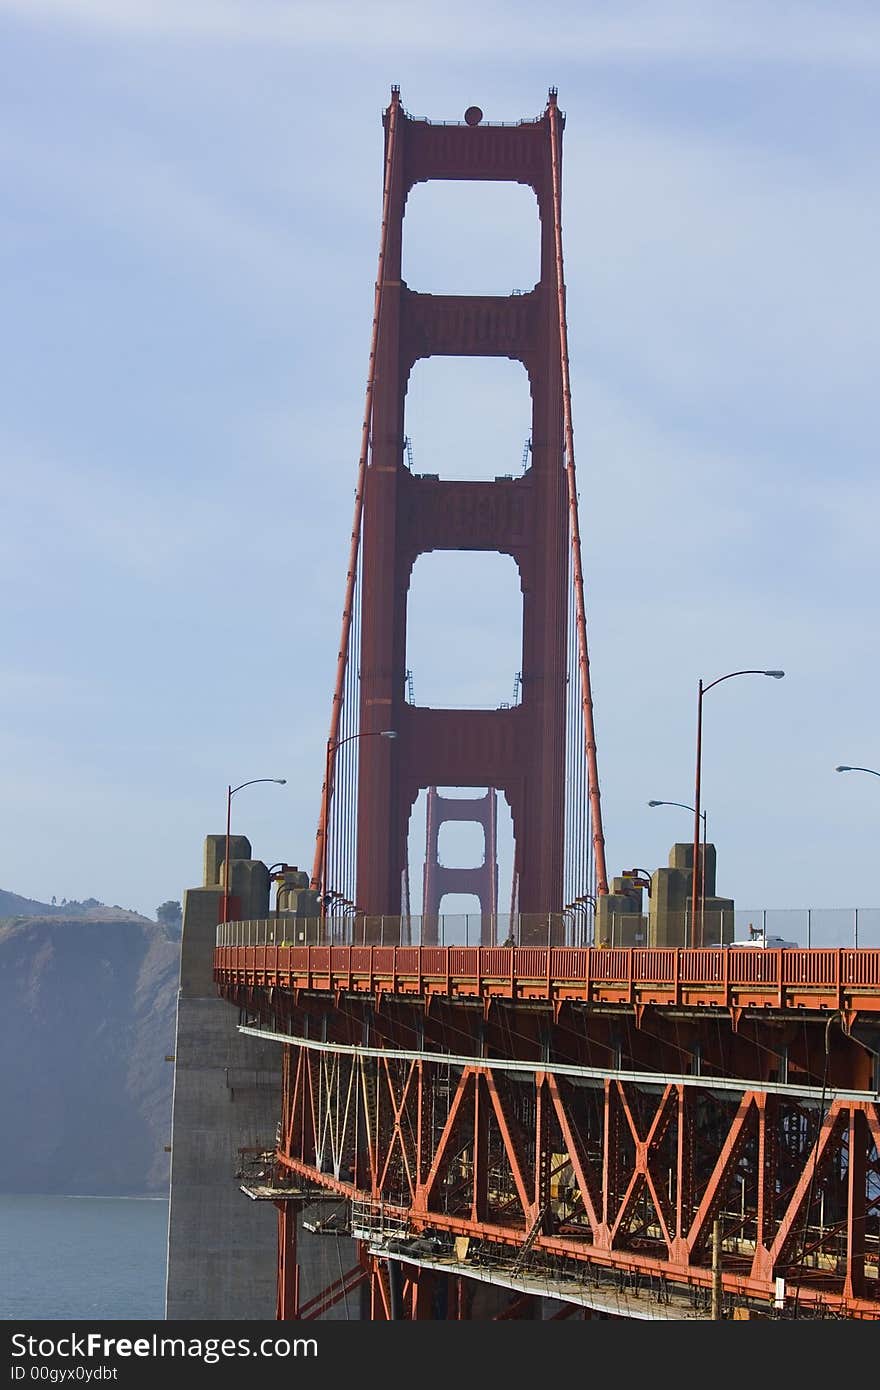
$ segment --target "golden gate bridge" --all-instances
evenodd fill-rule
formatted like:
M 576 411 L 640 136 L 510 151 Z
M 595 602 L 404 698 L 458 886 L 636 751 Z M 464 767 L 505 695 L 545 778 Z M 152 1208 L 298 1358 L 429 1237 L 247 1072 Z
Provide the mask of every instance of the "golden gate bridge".
M 636 870 L 609 883 L 602 825 L 579 528 L 562 241 L 562 116 L 554 88 L 540 117 L 498 125 L 471 106 L 461 122 L 413 119 L 393 87 L 386 112 L 381 232 L 353 524 L 312 874 L 272 917 L 242 921 L 234 894 L 223 893 L 213 970 L 220 994 L 241 1009 L 244 1033 L 281 1044 L 283 1085 L 277 1136 L 262 1194 L 278 1208 L 277 1317 L 317 1319 L 359 1288 L 365 1315 L 376 1320 L 522 1318 L 550 1298 L 558 1316 L 880 1318 L 880 951 L 860 947 L 734 950 L 722 899 L 706 904 L 707 845 L 685 846 L 678 870 L 694 887 L 680 910 L 628 911 L 651 881 Z M 419 707 L 406 663 L 407 595 L 416 557 L 432 550 L 494 552 L 514 558 L 522 587 L 522 658 L 514 702 L 493 710 Z M 405 201 L 416 183 L 433 179 L 518 181 L 534 190 L 540 225 L 540 272 L 533 290 L 508 296 L 422 295 L 401 279 Z M 406 427 L 406 387 L 415 362 L 438 355 L 509 357 L 528 373 L 533 420 L 522 471 L 489 482 L 416 474 Z M 302 1296 L 297 1254 L 305 1213 L 319 1202 L 333 1210 L 333 1230 L 348 1237 L 351 1263 L 321 1290 Z M 452 818 L 480 825 L 485 848 L 481 867 L 444 868 L 437 851 L 439 825 Z M 421 915 L 410 912 L 409 826 L 418 795 L 428 795 Z M 456 891 L 479 898 L 473 933 L 454 941 L 442 931 L 441 899 Z M 499 898 L 495 817 L 502 797 L 513 824 L 512 882 Z

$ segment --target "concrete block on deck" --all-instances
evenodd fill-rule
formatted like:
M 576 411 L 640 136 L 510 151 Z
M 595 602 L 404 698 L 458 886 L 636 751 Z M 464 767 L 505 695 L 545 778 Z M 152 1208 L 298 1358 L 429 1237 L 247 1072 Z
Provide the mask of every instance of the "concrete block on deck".
M 692 878 L 693 870 L 693 843 L 674 843 L 669 856 L 669 868 L 684 871 Z M 705 845 L 705 896 L 714 896 L 716 889 L 716 846 L 710 842 Z M 701 841 L 700 850 L 704 849 Z
M 181 954 L 180 994 L 192 998 L 216 997 L 216 992 L 213 977 L 213 958 L 216 941 L 217 926 L 221 916 L 223 891 L 220 887 L 191 888 L 184 892 Z
M 204 856 L 203 883 L 205 887 L 218 886 L 222 884 L 226 847 L 226 835 L 207 835 L 204 844 Z M 239 859 L 250 860 L 252 853 L 251 843 L 247 837 L 240 835 L 230 835 L 229 854 L 231 860 Z
M 610 947 L 627 947 L 645 945 L 647 941 L 635 939 L 644 934 L 644 919 L 641 909 L 640 895 L 620 892 L 602 895 L 598 898 L 595 922 L 595 941 L 597 946 Z M 617 885 L 621 880 L 613 880 Z
M 240 920 L 262 919 L 269 916 L 269 899 L 270 881 L 268 866 L 260 860 L 233 858 L 230 865 L 230 896 L 235 899 L 235 916 Z M 223 881 L 223 872 L 221 867 L 221 884 Z

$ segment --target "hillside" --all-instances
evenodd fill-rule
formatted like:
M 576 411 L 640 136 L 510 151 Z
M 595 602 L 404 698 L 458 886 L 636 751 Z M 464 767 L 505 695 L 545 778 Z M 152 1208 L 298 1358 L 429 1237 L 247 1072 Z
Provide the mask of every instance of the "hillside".
M 164 1058 L 173 1051 L 179 963 L 179 932 L 128 911 L 96 905 L 75 916 L 37 903 L 40 914 L 18 906 L 11 921 L 0 923 L 0 1045 L 5 1064 L 0 1070 L 0 1111 L 5 1117 L 6 1142 L 0 1148 L 0 1191 L 110 1195 L 159 1194 L 167 1191 L 173 1066 Z M 2 901 L 31 902 L 5 893 Z
M 0 926 L 12 919 L 41 917 L 63 920 L 133 920 L 143 922 L 151 921 L 133 910 L 121 908 L 117 905 L 110 907 L 92 898 L 81 902 L 73 900 L 49 904 L 0 889 Z

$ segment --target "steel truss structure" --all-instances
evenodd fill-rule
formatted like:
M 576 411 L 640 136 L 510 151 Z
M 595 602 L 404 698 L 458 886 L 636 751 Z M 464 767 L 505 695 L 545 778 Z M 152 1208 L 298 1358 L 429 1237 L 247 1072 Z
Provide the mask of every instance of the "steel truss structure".
M 276 1162 L 280 1186 L 338 1197 L 359 1252 L 350 1274 L 309 1308 L 299 1308 L 292 1279 L 297 1215 L 310 1201 L 280 1202 L 280 1317 L 313 1316 L 359 1283 L 369 1290 L 369 1317 L 469 1317 L 478 1281 L 509 1292 L 513 1306 L 526 1307 L 542 1293 L 573 1311 L 618 1309 L 618 1316 L 707 1317 L 714 1288 L 718 1307 L 749 1309 L 773 1316 L 880 1318 L 880 1102 L 870 1049 L 843 1028 L 841 1015 L 794 1011 L 734 1019 L 658 1008 L 637 1020 L 633 1008 L 494 1004 L 490 1011 L 453 1003 L 429 1008 L 386 996 L 380 1010 L 361 998 L 228 986 L 250 1028 L 283 1041 L 283 1110 Z

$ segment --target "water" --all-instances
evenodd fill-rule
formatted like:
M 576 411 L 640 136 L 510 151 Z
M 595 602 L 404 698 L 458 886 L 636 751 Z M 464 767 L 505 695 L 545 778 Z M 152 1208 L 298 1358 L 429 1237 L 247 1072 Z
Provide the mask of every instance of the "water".
M 0 1320 L 163 1320 L 168 1209 L 166 1199 L 148 1199 L 20 1195 L 0 1195 Z

